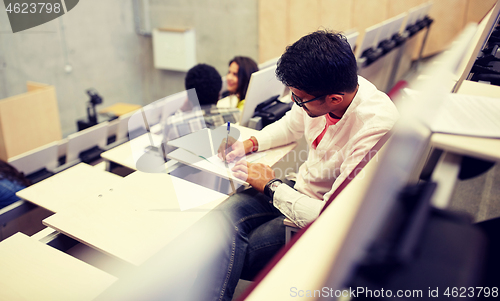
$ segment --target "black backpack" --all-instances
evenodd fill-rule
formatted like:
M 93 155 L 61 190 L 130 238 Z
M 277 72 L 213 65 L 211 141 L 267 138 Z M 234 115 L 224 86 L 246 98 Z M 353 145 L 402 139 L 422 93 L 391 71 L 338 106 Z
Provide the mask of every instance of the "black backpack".
M 284 116 L 286 112 L 290 110 L 293 104 L 293 102 L 288 103 L 284 103 L 278 100 L 279 96 L 280 95 L 276 95 L 263 102 L 256 107 L 255 112 L 253 117 L 262 117 L 262 125 L 263 127 L 279 119 Z

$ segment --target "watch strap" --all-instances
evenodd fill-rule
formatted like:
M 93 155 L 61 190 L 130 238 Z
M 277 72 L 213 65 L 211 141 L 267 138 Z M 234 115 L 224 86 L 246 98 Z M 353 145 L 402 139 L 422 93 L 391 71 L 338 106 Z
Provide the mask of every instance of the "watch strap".
M 274 191 L 272 191 L 270 187 L 274 182 L 279 181 L 280 183 L 284 183 L 279 179 L 276 178 L 271 180 L 265 185 L 264 190 L 264 194 L 273 199 Z

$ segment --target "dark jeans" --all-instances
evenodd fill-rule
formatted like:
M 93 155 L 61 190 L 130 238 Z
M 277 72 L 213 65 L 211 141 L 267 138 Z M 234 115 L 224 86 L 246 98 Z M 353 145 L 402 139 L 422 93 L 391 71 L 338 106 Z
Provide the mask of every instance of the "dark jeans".
M 219 290 L 212 300 L 231 300 L 239 279 L 252 280 L 263 268 L 285 243 L 285 226 L 283 225 L 284 215 L 274 207 L 270 198 L 253 189 L 249 189 L 232 196 L 216 208 L 222 212 L 232 224 L 232 231 L 230 242 L 217 267 L 215 276 L 219 281 L 217 286 Z
M 0 179 L 0 208 L 2 208 L 15 202 L 19 200 L 21 200 L 16 196 L 16 192 L 25 188 L 25 186 L 9 180 L 7 179 Z

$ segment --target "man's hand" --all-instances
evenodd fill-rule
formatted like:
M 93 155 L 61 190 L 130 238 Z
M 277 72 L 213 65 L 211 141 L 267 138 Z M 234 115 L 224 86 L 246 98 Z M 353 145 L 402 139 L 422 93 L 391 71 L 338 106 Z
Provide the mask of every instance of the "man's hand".
M 267 165 L 259 163 L 249 163 L 243 160 L 236 163 L 232 169 L 234 176 L 249 183 L 253 187 L 260 192 L 263 192 L 266 184 L 271 180 L 275 178 L 275 174 L 273 170 Z
M 218 157 L 222 160 L 224 160 L 224 155 L 228 163 L 229 162 L 233 162 L 237 159 L 241 158 L 250 152 L 253 145 L 250 140 L 246 140 L 243 142 L 237 140 L 232 137 L 229 137 L 227 145 L 227 150 L 225 150 L 226 144 L 226 139 L 223 139 L 218 149 Z

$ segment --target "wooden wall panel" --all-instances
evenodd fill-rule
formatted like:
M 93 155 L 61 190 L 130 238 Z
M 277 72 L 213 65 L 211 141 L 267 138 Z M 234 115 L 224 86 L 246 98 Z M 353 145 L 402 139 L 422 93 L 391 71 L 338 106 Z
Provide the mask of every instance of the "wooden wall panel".
M 261 62 L 280 55 L 284 50 L 285 46 L 295 41 L 304 35 L 321 27 L 342 31 L 356 28 L 360 33 L 358 41 L 362 40 L 364 36 L 364 30 L 368 27 L 388 19 L 419 5 L 428 2 L 428 0 L 303 0 L 275 0 L 271 1 L 259 0 L 259 61 Z M 478 22 L 494 4 L 496 0 L 434 0 L 430 15 L 435 20 L 431 27 L 423 56 L 428 56 L 444 50 L 469 21 Z M 422 33 L 417 39 L 421 40 Z M 420 47 L 416 46 L 417 52 Z
M 467 3 L 468 0 L 438 0 L 434 2 L 429 14 L 434 20 L 433 24 L 431 26 L 429 35 L 425 47 L 423 57 L 437 53 L 447 48 L 450 44 L 464 28 Z
M 403 0 L 405 1 L 397 0 L 388 0 L 388 18 L 391 18 L 400 14 L 404 12 L 408 12 L 408 10 L 412 8 L 420 5 L 427 2 L 427 0 Z M 438 1 L 440 0 L 435 0 Z
M 51 142 L 60 140 L 62 138 L 58 107 L 57 102 L 55 89 L 52 85 L 45 88 L 37 89 L 30 92 L 0 100 L 0 130 L 2 139 L 0 142 L 0 159 L 5 161 L 9 158 L 20 154 Z
M 472 22 L 476 23 L 480 22 L 485 15 L 491 10 L 497 1 L 495 0 L 483 0 L 479 1 L 475 0 L 468 0 L 467 3 L 465 22 L 465 24 Z
M 353 0 L 319 0 L 319 9 L 320 23 L 322 27 L 335 31 L 340 31 L 344 32 L 352 29 L 352 19 L 351 12 Z
M 289 12 L 290 28 L 290 33 L 288 43 L 290 44 L 298 40 L 303 36 L 320 28 L 321 24 L 320 17 L 320 9 L 319 0 L 310 0 L 306 1 L 302 0 L 290 0 L 289 4 L 290 6 Z
M 259 62 L 264 62 L 282 54 L 286 46 L 295 42 L 303 36 L 320 28 L 325 28 L 337 31 L 346 31 L 352 28 L 352 22 L 351 13 L 353 0 L 275 0 L 271 1 L 259 0 Z
M 258 26 L 259 38 L 258 36 L 259 46 L 259 56 L 258 61 L 261 63 L 278 56 L 282 54 L 287 44 L 288 44 L 289 28 L 288 4 L 289 0 L 272 0 L 274 1 L 259 0 L 258 5 L 258 13 L 259 17 Z

